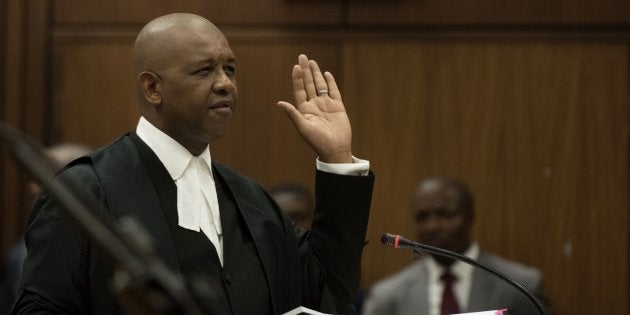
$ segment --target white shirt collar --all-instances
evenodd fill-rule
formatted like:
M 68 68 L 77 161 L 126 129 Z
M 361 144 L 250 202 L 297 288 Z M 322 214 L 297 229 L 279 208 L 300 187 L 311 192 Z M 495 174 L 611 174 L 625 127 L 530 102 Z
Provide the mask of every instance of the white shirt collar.
M 462 261 L 457 260 L 451 267 L 451 272 L 457 277 L 461 279 L 471 277 L 473 271 L 475 267 L 469 264 Z M 468 257 L 474 260 L 477 260 L 479 253 L 479 245 L 474 241 L 469 248 L 465 251 L 463 255 Z
M 173 180 L 179 179 L 190 162 L 193 156 L 188 150 L 175 140 L 152 124 L 143 117 L 140 117 L 136 130 L 137 135 L 152 149 L 159 159 L 164 165 Z M 203 152 L 199 155 L 205 162 L 212 174 L 211 157 L 208 145 Z

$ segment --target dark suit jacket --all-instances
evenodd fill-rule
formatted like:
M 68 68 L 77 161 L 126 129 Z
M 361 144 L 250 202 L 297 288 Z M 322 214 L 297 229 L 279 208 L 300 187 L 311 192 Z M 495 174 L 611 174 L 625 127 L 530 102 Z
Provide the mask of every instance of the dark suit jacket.
M 420 261 L 413 264 L 396 274 L 382 280 L 372 287 L 364 305 L 363 314 L 368 315 L 386 314 L 397 315 L 425 315 L 429 313 L 428 296 L 428 272 L 424 262 Z M 474 268 L 468 306 L 460 312 L 475 312 L 508 308 L 509 314 L 522 315 L 533 315 L 538 313 L 535 307 L 516 289 L 497 277 L 482 269 Z M 542 287 L 542 274 L 537 270 L 486 252 L 481 251 L 477 261 L 502 273 L 523 286 L 545 304 Z
M 318 171 L 316 175 L 316 213 L 312 231 L 308 234 L 295 228 L 262 188 L 253 181 L 213 161 L 213 170 L 224 182 L 244 222 L 240 228 L 249 231 L 253 241 L 252 251 L 258 255 L 264 270 L 272 313 L 279 314 L 301 305 L 344 312 L 351 305 L 353 294 L 358 287 L 360 272 L 360 260 L 367 224 L 374 176 L 343 176 Z M 47 310 L 64 313 L 116 314 L 122 312 L 108 288 L 112 272 L 112 264 L 98 247 L 75 228 L 64 211 L 60 210 L 47 193 L 43 193 L 34 207 L 26 231 L 26 243 L 28 250 L 19 298 L 13 313 Z M 152 238 L 157 253 L 172 270 L 179 271 L 181 267 L 176 254 L 177 249 L 163 211 L 165 196 L 158 195 L 154 180 L 139 152 L 146 152 L 146 145 L 133 134 L 124 136 L 110 145 L 72 163 L 59 174 L 55 180 L 68 184 L 85 196 L 95 197 L 97 201 L 96 213 L 110 227 L 121 217 L 128 215 L 141 222 Z M 246 300 L 247 292 L 236 292 L 242 300 Z M 176 200 L 176 190 L 171 190 L 169 199 Z M 160 172 L 167 173 L 163 166 Z

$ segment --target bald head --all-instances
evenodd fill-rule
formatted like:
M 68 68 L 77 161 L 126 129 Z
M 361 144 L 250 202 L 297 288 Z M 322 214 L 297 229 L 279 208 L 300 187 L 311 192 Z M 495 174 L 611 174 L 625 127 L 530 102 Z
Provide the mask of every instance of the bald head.
M 156 18 L 144 26 L 137 37 L 134 46 L 133 56 L 135 72 L 138 76 L 141 72 L 149 70 L 158 71 L 167 64 L 168 59 L 180 57 L 185 53 L 181 36 L 185 32 L 191 32 L 195 33 L 208 32 L 219 34 L 223 37 L 222 32 L 212 23 L 206 19 L 197 15 L 186 13 L 175 13 Z

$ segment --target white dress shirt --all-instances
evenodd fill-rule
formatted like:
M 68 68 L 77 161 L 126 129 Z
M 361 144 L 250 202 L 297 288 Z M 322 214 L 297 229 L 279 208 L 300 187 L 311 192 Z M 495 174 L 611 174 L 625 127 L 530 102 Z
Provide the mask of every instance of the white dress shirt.
M 428 271 L 428 293 L 429 315 L 440 315 L 440 309 L 444 285 L 440 278 L 442 274 L 446 269 L 434 260 L 432 256 L 428 255 L 424 260 L 426 266 Z M 457 279 L 453 284 L 454 293 L 460 310 L 462 312 L 467 308 L 472 282 L 472 278 L 474 267 L 462 261 L 455 261 L 450 268 L 451 272 Z M 466 251 L 464 255 L 475 260 L 479 257 L 479 244 L 473 243 Z
M 213 178 L 209 146 L 198 156 L 194 156 L 179 143 L 150 123 L 144 117 L 140 117 L 136 132 L 140 139 L 146 143 L 153 151 L 166 168 L 177 187 L 178 225 L 183 228 L 197 232 L 202 231 L 214 245 L 221 263 L 223 265 L 223 256 L 222 227 L 220 217 L 220 212 L 214 178 Z M 316 160 L 317 169 L 326 172 L 345 175 L 366 175 L 369 171 L 369 161 L 353 158 L 353 163 L 329 164 Z

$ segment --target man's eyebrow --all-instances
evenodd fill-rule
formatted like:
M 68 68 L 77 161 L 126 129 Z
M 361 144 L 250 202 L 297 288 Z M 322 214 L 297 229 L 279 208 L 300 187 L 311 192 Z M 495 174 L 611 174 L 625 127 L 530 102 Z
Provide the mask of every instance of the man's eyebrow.
M 201 58 L 192 62 L 195 64 L 211 64 L 215 62 L 216 61 L 212 58 Z
M 213 64 L 217 62 L 216 59 L 212 58 L 206 58 L 204 59 L 200 59 L 193 62 L 196 64 Z M 225 60 L 229 63 L 236 63 L 236 59 L 234 57 L 230 57 Z

